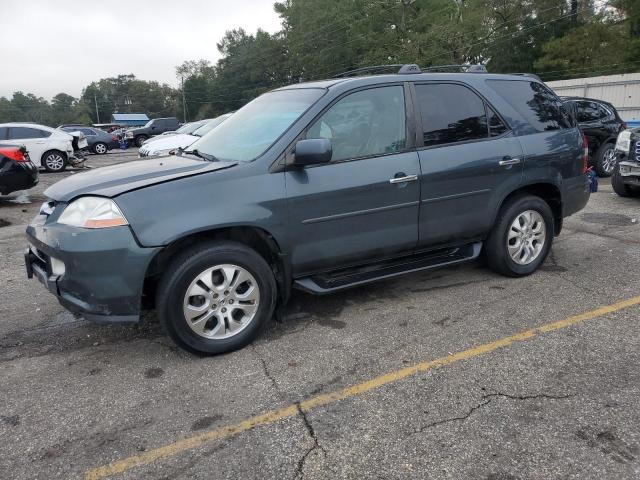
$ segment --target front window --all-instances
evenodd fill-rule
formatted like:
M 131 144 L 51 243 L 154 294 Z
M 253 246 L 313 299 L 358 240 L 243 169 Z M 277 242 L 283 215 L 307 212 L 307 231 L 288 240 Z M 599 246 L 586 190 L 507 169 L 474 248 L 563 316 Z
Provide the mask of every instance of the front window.
M 221 160 L 240 161 L 250 161 L 260 156 L 312 105 L 325 93 L 325 89 L 309 88 L 307 89 L 294 89 L 275 91 L 264 94 L 249 103 L 235 113 L 225 122 L 191 145 L 189 149 L 213 156 Z

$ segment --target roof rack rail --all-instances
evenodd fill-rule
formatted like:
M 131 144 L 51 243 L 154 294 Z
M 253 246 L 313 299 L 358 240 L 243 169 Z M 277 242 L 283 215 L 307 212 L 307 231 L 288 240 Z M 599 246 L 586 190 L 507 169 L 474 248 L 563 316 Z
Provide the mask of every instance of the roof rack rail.
M 436 65 L 428 67 L 423 69 L 423 71 L 430 72 L 442 72 L 455 71 L 465 73 L 487 73 L 486 66 L 481 64 L 454 64 L 450 65 Z
M 390 73 L 407 74 L 412 74 L 421 73 L 422 71 L 418 65 L 414 64 L 392 64 L 388 65 L 381 65 L 364 67 L 351 70 L 338 74 L 333 78 L 340 78 L 352 76 L 358 74 L 364 74 L 368 73 L 370 74 L 381 73 L 387 70 L 392 70 Z
M 531 77 L 537 80 L 542 82 L 541 78 L 536 74 L 530 73 L 510 73 L 510 75 L 515 75 Z

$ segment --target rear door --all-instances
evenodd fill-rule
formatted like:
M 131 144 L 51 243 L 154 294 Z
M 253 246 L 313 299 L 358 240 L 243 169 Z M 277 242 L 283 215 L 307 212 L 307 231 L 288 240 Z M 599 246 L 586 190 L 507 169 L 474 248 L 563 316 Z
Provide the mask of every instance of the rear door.
M 418 112 L 419 128 L 422 133 L 422 145 L 418 149 L 421 172 L 421 200 L 419 218 L 419 245 L 425 247 L 464 241 L 482 236 L 490 229 L 497 206 L 506 193 L 521 184 L 523 167 L 521 146 L 513 133 L 491 105 L 466 85 L 454 82 L 426 82 L 414 84 L 416 107 Z
M 363 89 L 346 94 L 331 105 L 311 124 L 300 138 L 327 138 L 332 141 L 333 155 L 331 163 L 285 172 L 288 208 L 290 216 L 290 243 L 292 247 L 292 263 L 295 275 L 327 270 L 340 266 L 377 260 L 400 253 L 410 252 L 416 247 L 418 236 L 417 223 L 420 187 L 418 180 L 420 170 L 417 154 L 408 140 L 410 138 L 405 103 L 405 92 L 402 84 Z

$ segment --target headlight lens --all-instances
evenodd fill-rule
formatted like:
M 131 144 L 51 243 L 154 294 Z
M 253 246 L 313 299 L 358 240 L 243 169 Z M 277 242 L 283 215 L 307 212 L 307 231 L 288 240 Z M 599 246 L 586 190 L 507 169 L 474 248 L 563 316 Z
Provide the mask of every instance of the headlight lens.
M 58 223 L 65 224 L 72 226 L 92 229 L 112 227 L 117 226 L 128 225 L 127 221 L 115 202 L 109 199 L 100 197 L 81 197 L 68 205 L 58 219 Z
M 627 130 L 623 130 L 618 136 L 615 148 L 615 150 L 622 152 L 629 155 L 630 148 L 631 136 L 631 131 Z

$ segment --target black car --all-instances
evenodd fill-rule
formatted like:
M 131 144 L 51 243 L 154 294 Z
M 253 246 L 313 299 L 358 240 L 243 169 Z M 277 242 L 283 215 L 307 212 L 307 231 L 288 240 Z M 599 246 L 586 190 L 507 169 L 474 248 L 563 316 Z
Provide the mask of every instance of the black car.
M 28 189 L 34 186 L 38 183 L 38 169 L 31 161 L 24 146 L 14 145 L 0 145 L 0 194 L 5 195 L 15 191 Z
M 162 134 L 166 132 L 177 130 L 180 126 L 178 119 L 175 117 L 168 117 L 166 118 L 158 118 L 149 120 L 144 126 L 128 129 L 126 133 L 126 138 L 128 142 L 133 143 L 138 147 L 141 147 L 144 141 L 151 137 Z
M 594 167 L 599 177 L 608 177 L 613 174 L 616 162 L 615 145 L 618 134 L 627 128 L 626 124 L 621 118 L 613 105 L 605 101 L 580 97 L 562 97 L 564 102 L 574 111 L 580 128 L 587 138 L 589 144 L 590 158 L 590 165 Z
M 640 128 L 636 128 L 621 132 L 618 138 L 616 146 L 617 160 L 617 164 L 612 177 L 612 187 L 617 194 L 623 197 L 640 197 Z
M 589 198 L 586 145 L 574 118 L 547 85 L 528 76 L 475 73 L 422 73 L 417 65 L 408 65 L 389 75 L 373 75 L 294 84 L 262 94 L 177 155 L 124 163 L 73 175 L 45 190 L 48 200 L 27 229 L 28 246 L 25 255 L 28 276 L 36 276 L 65 307 L 90 319 L 115 322 L 138 321 L 143 304 L 155 308 L 166 331 L 182 348 L 217 354 L 245 346 L 290 296 L 292 288 L 323 295 L 409 272 L 457 264 L 475 259 L 482 253 L 491 269 L 514 278 L 532 274 L 543 264 L 566 217 L 584 208 Z
M 110 150 L 119 148 L 118 136 L 106 132 L 97 128 L 77 125 L 64 125 L 58 128 L 68 133 L 76 131 L 82 132 L 86 137 L 88 144 L 88 149 L 96 154 L 105 154 Z

